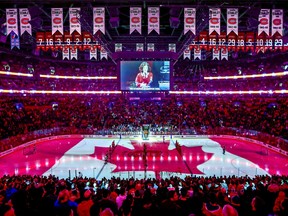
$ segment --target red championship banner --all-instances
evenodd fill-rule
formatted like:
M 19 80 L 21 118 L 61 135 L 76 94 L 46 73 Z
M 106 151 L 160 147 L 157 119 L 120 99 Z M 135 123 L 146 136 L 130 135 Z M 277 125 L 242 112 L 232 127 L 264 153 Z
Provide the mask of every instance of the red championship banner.
M 244 51 L 245 49 L 245 33 L 243 32 L 239 32 L 238 35 L 237 44 L 237 48 L 238 52 L 240 50 Z
M 57 50 L 61 50 L 63 46 L 63 35 L 59 32 L 57 31 L 54 35 L 54 48 Z
M 233 32 L 232 32 L 228 35 L 227 39 L 228 37 L 228 41 L 227 46 L 229 51 L 235 51 L 238 49 L 236 48 L 237 42 L 237 35 Z
M 204 31 L 202 32 L 200 32 L 199 36 L 199 40 L 198 44 L 201 51 L 203 49 L 207 50 L 208 48 L 208 32 Z
M 213 33 L 209 35 L 208 46 L 208 50 L 216 49 L 217 47 L 217 33 L 215 32 L 211 32 Z
M 227 47 L 227 37 L 226 32 L 221 32 L 219 36 L 218 37 L 218 47 L 219 49 L 223 49 Z
M 255 51 L 254 47 L 255 43 L 255 36 L 254 34 L 256 33 L 252 32 L 248 32 L 246 33 L 245 46 L 245 51 L 249 51 L 249 50 L 253 52 Z
M 45 50 L 48 51 L 49 49 L 54 50 L 54 39 L 52 33 L 53 32 L 46 32 L 45 34 L 46 46 Z
M 82 42 L 83 44 L 83 39 L 82 35 L 75 31 L 72 35 L 73 37 L 73 45 L 74 45 L 76 49 L 78 49 L 82 51 L 83 49 Z
M 36 32 L 36 45 L 37 49 L 40 49 L 45 50 L 46 41 L 45 40 L 45 32 Z
M 273 50 L 273 36 L 267 36 L 265 37 L 264 48 L 265 53 L 267 50 Z
M 72 48 L 72 44 L 73 40 L 72 35 L 71 36 L 69 32 L 64 32 L 64 43 L 65 47 L 67 47 L 71 49 Z
M 196 42 L 197 38 L 196 40 L 193 40 L 189 45 L 189 49 L 192 50 L 194 49 L 197 43 L 197 40 Z
M 83 32 L 82 34 L 83 38 L 83 50 L 91 49 L 90 48 L 93 43 L 92 42 L 92 37 L 91 33 L 87 32 Z
M 263 46 L 265 46 L 264 42 L 265 44 L 265 39 L 266 37 L 264 32 L 263 32 L 259 35 L 257 35 L 256 40 L 255 52 L 257 53 L 260 52 L 260 51 L 264 53 L 265 51 L 265 47 Z
M 282 51 L 283 49 L 283 39 L 282 35 L 278 34 L 280 33 L 275 33 L 274 38 L 274 50 L 278 50 Z

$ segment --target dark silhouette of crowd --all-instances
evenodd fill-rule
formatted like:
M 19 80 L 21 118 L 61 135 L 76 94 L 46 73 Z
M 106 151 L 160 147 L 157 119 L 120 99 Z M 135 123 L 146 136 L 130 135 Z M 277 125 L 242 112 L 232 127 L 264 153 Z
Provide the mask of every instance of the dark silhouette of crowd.
M 214 215 L 233 216 L 237 215 L 242 216 L 263 216 L 274 215 L 285 216 L 288 212 L 288 180 L 287 176 L 256 176 L 253 178 L 246 176 L 242 177 L 228 176 L 217 177 L 213 176 L 209 177 L 189 176 L 184 179 L 177 177 L 171 177 L 168 179 L 123 179 L 117 178 L 97 180 L 93 178 L 80 177 L 72 179 L 60 179 L 54 176 L 34 176 L 24 175 L 22 176 L 3 176 L 0 180 L 0 209 L 1 215 L 32 216 L 36 216 L 41 215 L 46 216 L 87 216 L 102 215 L 159 216 L 163 215 L 174 216 L 207 216 Z

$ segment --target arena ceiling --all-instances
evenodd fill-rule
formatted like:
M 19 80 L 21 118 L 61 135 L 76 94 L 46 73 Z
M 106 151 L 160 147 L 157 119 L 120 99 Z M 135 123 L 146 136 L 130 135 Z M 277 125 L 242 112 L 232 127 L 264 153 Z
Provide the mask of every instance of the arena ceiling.
M 21 52 L 33 52 L 36 46 L 35 37 L 36 32 L 43 31 L 51 31 L 51 7 L 58 7 L 63 8 L 64 14 L 64 31 L 69 31 L 68 7 L 81 7 L 80 21 L 82 26 L 82 31 L 92 32 L 92 8 L 101 6 L 105 7 L 106 30 L 105 35 L 100 35 L 101 42 L 105 44 L 112 52 L 115 43 L 122 43 L 124 49 L 129 51 L 133 49 L 136 43 L 154 43 L 157 50 L 167 49 L 167 43 L 175 43 L 178 51 L 183 52 L 182 48 L 190 42 L 195 37 L 190 34 L 183 35 L 183 13 L 184 7 L 195 7 L 197 10 L 197 26 L 196 33 L 198 34 L 202 31 L 208 29 L 208 12 L 210 7 L 217 7 L 222 8 L 221 29 L 225 29 L 226 24 L 225 17 L 226 12 L 225 8 L 234 7 L 239 8 L 239 31 L 257 31 L 257 20 L 259 12 L 261 8 L 279 8 L 284 9 L 285 35 L 288 29 L 287 22 L 287 0 L 261 1 L 245 0 L 239 1 L 229 0 L 225 1 L 207 0 L 185 0 L 163 1 L 148 0 L 144 1 L 124 0 L 83 0 L 79 1 L 67 0 L 63 1 L 53 0 L 47 0 L 43 1 L 35 0 L 0 0 L 1 7 L 0 10 L 0 21 L 2 36 L 6 34 L 3 29 L 5 26 L 5 8 L 28 8 L 32 18 L 31 22 L 32 26 L 33 36 L 25 35 L 20 39 L 21 47 Z M 147 6 L 160 6 L 160 36 L 155 31 L 147 35 Z M 129 35 L 129 10 L 131 6 L 142 6 L 142 34 L 135 32 Z M 9 40 L 3 41 L 1 43 L 2 50 L 9 50 L 10 46 Z M 171 24 L 170 19 L 172 17 L 178 18 L 180 21 L 178 25 Z M 110 22 L 111 18 L 119 18 L 119 22 L 115 24 Z

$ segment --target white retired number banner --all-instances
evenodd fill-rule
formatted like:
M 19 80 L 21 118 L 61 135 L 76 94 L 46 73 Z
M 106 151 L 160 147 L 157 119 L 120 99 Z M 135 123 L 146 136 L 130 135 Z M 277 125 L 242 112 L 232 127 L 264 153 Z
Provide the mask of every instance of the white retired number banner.
M 120 43 L 116 43 L 115 46 L 115 52 L 122 52 L 122 44 Z
M 188 46 L 184 51 L 183 54 L 183 59 L 184 59 L 188 58 L 190 61 L 191 57 L 191 52 Z
M 94 57 L 95 60 L 97 60 L 97 50 L 96 46 L 91 46 L 90 49 L 90 59 L 91 61 Z
M 201 60 L 201 49 L 199 47 L 195 47 L 194 50 L 194 60 L 198 60 L 196 59 Z
M 53 8 L 51 9 L 52 21 L 52 35 L 58 30 L 63 36 L 63 8 Z
M 212 60 L 219 60 L 220 58 L 220 50 L 217 48 L 213 48 L 212 52 L 213 54 Z
M 29 23 L 31 20 L 31 18 L 28 8 L 21 8 L 19 9 L 20 23 L 20 35 L 22 35 L 25 31 L 29 34 L 32 35 L 32 31 L 31 24 Z
M 176 52 L 176 44 L 169 44 L 168 50 L 170 51 L 168 52 Z
M 271 34 L 272 36 L 276 33 L 278 32 L 282 37 L 283 35 L 283 10 L 281 9 L 272 9 L 272 34 Z
M 231 33 L 233 31 L 237 36 L 238 34 L 238 9 L 236 8 L 228 8 L 227 11 L 227 35 Z
M 105 33 L 105 8 L 103 7 L 98 8 L 97 6 L 97 8 L 93 8 L 93 34 L 95 34 L 100 30 L 104 35 Z
M 80 10 L 82 9 L 78 8 L 69 8 L 69 12 L 70 28 L 70 34 L 73 35 L 71 34 L 75 31 L 79 33 L 80 35 L 81 33 L 81 24 L 79 18 L 80 20 Z
M 154 43 L 148 43 L 147 46 L 147 51 L 154 51 Z
M 17 35 L 19 34 L 18 25 L 18 16 L 17 9 L 12 8 L 10 9 L 6 9 L 6 15 L 7 31 L 7 35 L 8 35 L 12 32 L 13 32 Z
M 258 19 L 259 23 L 258 28 L 258 35 L 259 35 L 263 32 L 267 34 L 265 35 L 270 35 L 270 9 L 261 9 L 260 12 Z
M 152 33 L 150 32 L 154 30 L 158 33 L 159 35 L 160 33 L 160 29 L 159 12 L 160 12 L 159 7 L 148 7 L 148 34 Z
M 214 30 L 219 36 L 220 32 L 220 21 L 221 9 L 219 8 L 210 8 L 209 11 L 209 36 Z
M 142 20 L 142 9 L 139 7 L 131 7 L 130 10 L 130 34 L 136 30 L 138 33 L 142 34 L 141 27 L 142 29 L 142 24 L 141 26 Z
M 196 32 L 196 9 L 194 8 L 185 8 L 184 11 L 184 34 L 185 34 L 189 31 L 191 31 L 195 36 Z
M 104 59 L 102 58 L 108 59 L 108 55 L 107 52 L 104 47 L 101 47 L 100 54 L 100 60 Z
M 222 48 L 221 51 L 221 60 L 225 60 L 223 59 L 228 60 L 228 49 L 226 48 Z
M 137 43 L 136 46 L 136 51 L 144 51 L 144 47 L 143 43 Z
M 70 60 L 70 51 L 69 46 L 64 46 L 62 50 L 62 58 L 63 60 L 67 59 Z
M 74 45 L 70 50 L 70 55 L 71 61 L 73 59 L 78 60 L 78 50 Z

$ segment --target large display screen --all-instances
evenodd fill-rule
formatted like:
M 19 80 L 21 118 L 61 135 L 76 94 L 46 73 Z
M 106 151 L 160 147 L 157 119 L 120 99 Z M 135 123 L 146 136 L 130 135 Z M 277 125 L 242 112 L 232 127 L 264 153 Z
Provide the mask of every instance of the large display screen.
M 135 90 L 140 91 L 151 90 L 166 91 L 170 90 L 170 61 L 120 61 L 120 72 L 121 90 Z

